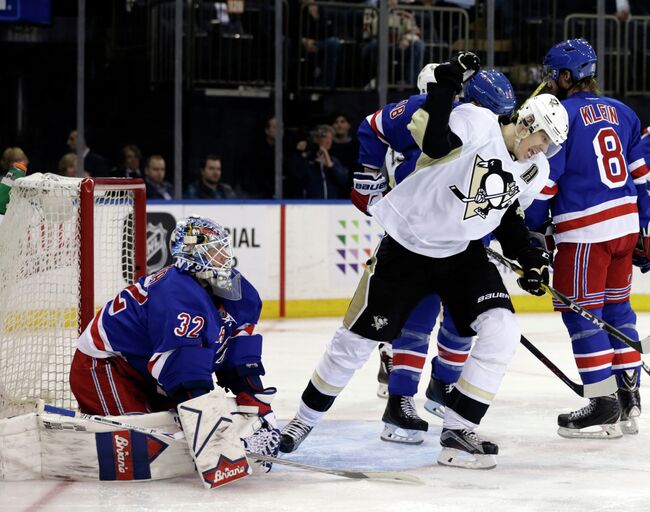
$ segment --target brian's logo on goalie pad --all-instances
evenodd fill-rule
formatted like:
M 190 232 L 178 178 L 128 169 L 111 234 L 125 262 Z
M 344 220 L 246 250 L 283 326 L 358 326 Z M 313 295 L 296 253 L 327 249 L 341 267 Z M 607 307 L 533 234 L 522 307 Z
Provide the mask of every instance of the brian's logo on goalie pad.
M 484 220 L 491 209 L 503 209 L 509 207 L 513 199 L 520 191 L 513 178 L 512 174 L 503 169 L 501 160 L 497 159 L 484 160 L 477 154 L 475 160 L 469 188 L 469 193 L 467 197 L 455 184 L 449 187 L 455 196 L 466 205 L 463 221 L 478 216 Z
M 95 436 L 99 466 L 100 480 L 146 480 L 151 479 L 150 464 L 168 447 L 166 443 L 154 437 L 134 431 L 125 430 L 111 432 L 97 433 Z
M 248 462 L 245 456 L 234 461 L 223 455 L 219 457 L 216 467 L 203 472 L 203 477 L 205 481 L 212 488 L 223 485 L 240 478 L 247 476 L 248 472 Z

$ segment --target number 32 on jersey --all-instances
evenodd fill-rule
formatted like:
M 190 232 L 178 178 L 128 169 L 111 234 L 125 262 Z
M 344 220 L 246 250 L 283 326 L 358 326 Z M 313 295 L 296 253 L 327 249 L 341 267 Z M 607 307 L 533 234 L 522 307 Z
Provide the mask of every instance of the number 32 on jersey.
M 177 317 L 180 321 L 180 325 L 174 329 L 174 334 L 180 337 L 197 338 L 201 330 L 205 324 L 205 321 L 203 317 L 199 315 L 193 316 L 185 312 L 181 312 Z

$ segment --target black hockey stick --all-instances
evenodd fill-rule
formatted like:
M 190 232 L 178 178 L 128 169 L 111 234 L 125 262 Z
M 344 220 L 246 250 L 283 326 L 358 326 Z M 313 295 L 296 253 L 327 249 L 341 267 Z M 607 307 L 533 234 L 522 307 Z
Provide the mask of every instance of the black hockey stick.
M 253 459 L 294 467 L 310 471 L 323 473 L 353 479 L 388 480 L 419 484 L 425 483 L 415 475 L 401 472 L 383 472 L 356 470 L 343 470 L 311 465 L 276 457 L 250 452 L 246 455 Z M 145 427 L 123 422 L 108 417 L 87 414 L 42 403 L 41 411 L 77 418 L 111 427 L 134 431 L 160 437 L 174 441 L 186 442 L 183 432 L 170 433 L 158 429 Z
M 542 284 L 542 289 L 570 309 L 620 341 L 641 353 L 645 354 L 650 351 L 650 336 L 646 337 L 641 340 L 634 340 L 589 311 L 576 303 L 550 286 Z M 523 275 L 523 269 L 518 265 L 486 246 L 486 252 L 490 257 L 506 266 L 519 275 Z
M 612 375 L 605 380 L 589 384 L 579 384 L 573 381 L 565 374 L 524 336 L 522 334 L 520 341 L 529 351 L 557 377 L 578 395 L 587 398 L 593 398 L 608 395 L 614 393 L 618 388 L 615 377 Z

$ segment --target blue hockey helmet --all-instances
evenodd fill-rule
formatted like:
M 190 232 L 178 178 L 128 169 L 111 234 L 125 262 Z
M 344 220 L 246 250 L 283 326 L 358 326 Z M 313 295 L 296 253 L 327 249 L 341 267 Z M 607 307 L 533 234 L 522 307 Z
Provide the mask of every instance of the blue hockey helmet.
M 502 73 L 493 69 L 482 70 L 474 75 L 467 83 L 465 87 L 464 98 L 466 102 L 473 101 L 480 106 L 490 110 L 497 115 L 510 115 L 514 111 L 516 104 L 516 100 L 513 88 L 507 77 Z
M 544 59 L 543 64 L 545 71 L 545 75 L 553 80 L 557 80 L 561 71 L 565 69 L 570 71 L 573 80 L 578 81 L 588 77 L 595 76 L 596 72 L 597 57 L 595 52 L 591 45 L 584 39 L 570 39 L 561 42 L 553 46 L 547 53 Z
M 196 276 L 203 279 L 214 279 L 223 284 L 231 280 L 233 261 L 230 236 L 224 227 L 209 219 L 197 216 L 191 216 L 186 219 L 179 221 L 171 237 L 170 243 L 171 251 L 175 266 Z

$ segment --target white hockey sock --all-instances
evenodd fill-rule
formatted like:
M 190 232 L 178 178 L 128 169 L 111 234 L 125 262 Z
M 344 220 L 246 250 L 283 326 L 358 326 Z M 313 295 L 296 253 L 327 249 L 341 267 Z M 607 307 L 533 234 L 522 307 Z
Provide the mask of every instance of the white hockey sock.
M 316 411 L 307 406 L 301 399 L 300 403 L 299 408 L 296 414 L 296 418 L 306 424 L 310 426 L 315 426 L 319 422 L 321 418 L 327 411 Z
M 473 423 L 461 416 L 447 406 L 445 413 L 445 416 L 443 422 L 443 428 L 455 430 L 465 429 L 472 430 L 476 429 L 478 426 L 478 424 Z

